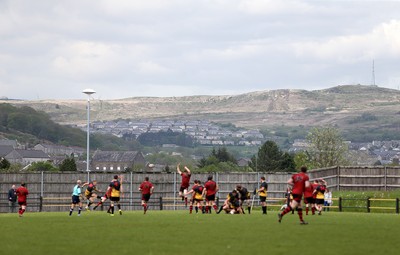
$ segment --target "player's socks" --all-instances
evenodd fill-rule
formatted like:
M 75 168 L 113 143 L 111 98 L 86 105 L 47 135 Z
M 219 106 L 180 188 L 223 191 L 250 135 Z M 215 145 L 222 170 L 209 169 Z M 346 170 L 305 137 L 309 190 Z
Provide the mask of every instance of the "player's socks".
M 298 208 L 295 210 L 297 210 L 300 221 L 303 222 L 304 221 L 303 218 L 303 212 L 302 208 Z
M 249 215 L 251 212 L 251 207 L 249 205 L 247 208 L 248 210 Z
M 218 214 L 223 210 L 223 206 L 222 205 L 217 213 Z
M 81 213 L 82 207 L 79 207 L 78 210 L 78 215 L 82 214 Z
M 267 214 L 267 207 L 266 206 L 262 206 L 262 208 L 263 214 Z
M 195 210 L 197 214 L 198 212 L 198 206 L 195 206 Z
M 96 210 L 98 206 L 102 205 L 102 202 L 101 201 L 99 202 L 98 203 L 96 206 L 94 206 L 93 210 Z
M 187 197 L 184 198 L 185 202 L 185 203 L 186 208 L 188 204 L 188 200 Z
M 191 214 L 193 210 L 193 206 L 191 204 L 189 208 L 190 214 Z
M 23 215 L 25 211 L 25 209 L 22 209 L 21 211 L 21 215 Z
M 218 210 L 217 205 L 213 205 L 213 209 L 214 209 L 217 214 L 218 212 Z
M 110 206 L 107 211 L 107 213 L 111 213 L 111 206 Z
M 286 214 L 292 210 L 293 209 L 289 206 L 291 205 L 287 206 L 283 212 L 281 214 L 282 216 Z
M 315 207 L 312 207 L 312 215 L 315 215 Z
M 182 201 L 186 200 L 185 199 L 184 195 L 183 197 L 182 195 Z
M 69 216 L 70 215 L 71 216 L 74 209 L 72 208 L 70 208 Z
M 310 208 L 306 207 L 306 215 L 308 215 L 309 209 Z
M 111 206 L 111 214 L 114 214 L 114 206 Z
M 205 213 L 209 213 L 209 206 L 206 206 L 205 209 Z

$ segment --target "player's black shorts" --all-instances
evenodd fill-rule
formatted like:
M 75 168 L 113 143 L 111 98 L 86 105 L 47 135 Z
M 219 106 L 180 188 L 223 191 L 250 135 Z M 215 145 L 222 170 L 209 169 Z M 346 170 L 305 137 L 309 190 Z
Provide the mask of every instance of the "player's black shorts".
M 300 203 L 302 198 L 302 194 L 292 194 L 293 200 L 299 203 Z
M 324 203 L 324 199 L 315 199 L 315 203 L 319 205 L 323 204 L 321 205 L 323 205 Z
M 188 187 L 181 186 L 179 191 L 182 192 L 184 192 L 185 188 L 187 191 Z
M 120 197 L 110 197 L 110 201 L 117 202 L 121 201 L 120 200 Z
M 142 194 L 142 201 L 148 202 L 151 196 L 151 194 Z
M 268 197 L 264 196 L 266 197 L 262 196 L 259 196 L 260 202 L 266 202 L 266 198 Z
M 72 204 L 76 204 L 80 203 L 80 197 L 78 196 L 73 195 L 72 198 Z
M 27 202 L 25 201 L 18 201 L 18 204 L 21 206 L 26 206 L 27 204 Z
M 314 204 L 315 202 L 313 197 L 305 197 L 304 199 L 304 203 L 307 204 Z
M 215 194 L 207 196 L 206 197 L 206 201 L 215 201 Z

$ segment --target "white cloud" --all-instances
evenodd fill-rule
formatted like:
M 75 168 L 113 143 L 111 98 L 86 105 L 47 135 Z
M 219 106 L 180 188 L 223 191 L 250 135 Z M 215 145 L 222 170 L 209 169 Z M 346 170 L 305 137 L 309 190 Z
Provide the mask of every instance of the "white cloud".
M 297 56 L 305 57 L 312 56 L 319 59 L 327 60 L 331 59 L 341 62 L 354 62 L 373 59 L 379 57 L 396 58 L 400 57 L 400 20 L 391 20 L 393 21 L 383 23 L 375 27 L 369 33 L 363 34 L 343 36 L 339 36 L 318 42 L 311 41 L 305 42 L 294 43 L 293 47 Z

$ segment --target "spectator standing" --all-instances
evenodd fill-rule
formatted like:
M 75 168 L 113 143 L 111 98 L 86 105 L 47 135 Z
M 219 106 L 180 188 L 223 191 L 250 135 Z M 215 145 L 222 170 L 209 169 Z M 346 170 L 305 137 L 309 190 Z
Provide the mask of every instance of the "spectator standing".
M 17 198 L 16 187 L 17 186 L 13 185 L 12 186 L 8 193 L 8 199 L 10 208 L 10 212 L 13 213 L 16 211 L 16 206 Z
M 332 194 L 330 190 L 328 188 L 324 194 L 324 211 L 329 211 L 329 208 L 332 204 Z

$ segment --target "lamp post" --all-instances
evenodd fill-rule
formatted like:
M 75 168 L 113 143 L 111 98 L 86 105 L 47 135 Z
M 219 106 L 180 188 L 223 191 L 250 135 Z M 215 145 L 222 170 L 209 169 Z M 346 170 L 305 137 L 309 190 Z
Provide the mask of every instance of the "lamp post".
M 95 93 L 97 93 L 92 89 L 86 89 L 81 92 L 85 94 L 88 96 L 87 99 L 87 154 L 86 171 L 88 175 L 88 183 L 89 181 L 89 171 L 90 173 L 89 166 L 89 162 L 90 144 L 90 123 L 90 96 Z

